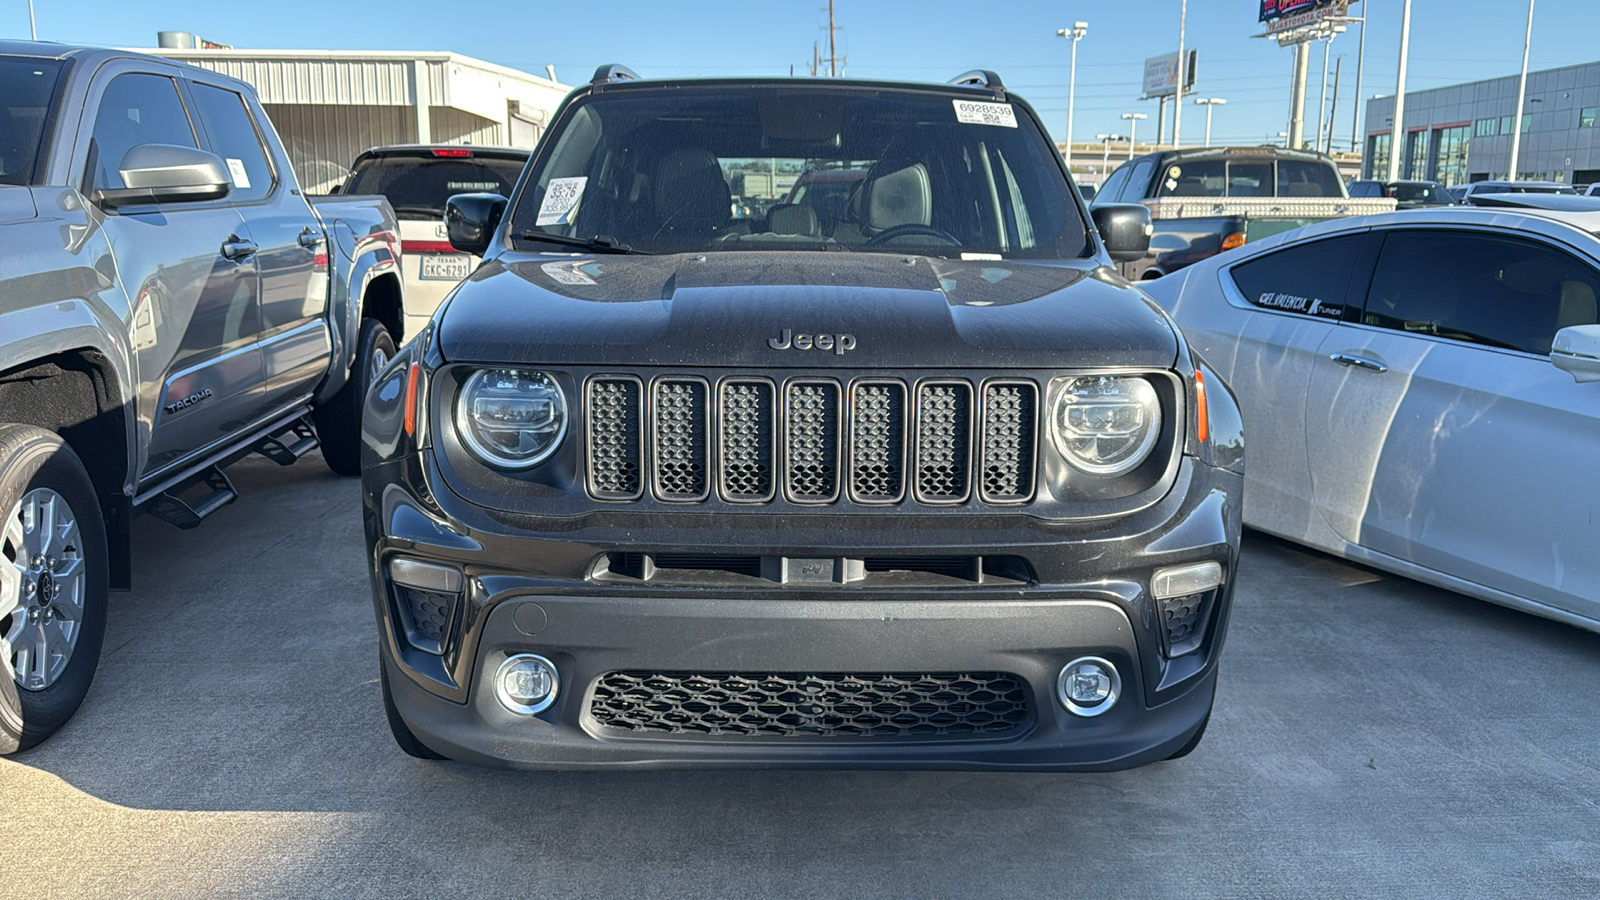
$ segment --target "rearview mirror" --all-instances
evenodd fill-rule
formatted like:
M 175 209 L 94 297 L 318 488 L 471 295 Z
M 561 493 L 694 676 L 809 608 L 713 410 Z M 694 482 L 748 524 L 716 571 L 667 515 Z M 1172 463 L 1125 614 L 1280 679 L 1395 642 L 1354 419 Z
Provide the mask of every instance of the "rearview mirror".
M 1563 328 L 1556 332 L 1552 345 L 1551 360 L 1556 367 L 1573 375 L 1576 382 L 1581 383 L 1600 381 L 1600 324 L 1588 324 Z
M 91 200 L 102 206 L 112 208 L 131 205 L 205 201 L 226 197 L 232 187 L 232 181 L 222 160 L 214 154 L 191 147 L 153 143 L 136 145 L 128 150 L 118 167 L 124 188 L 94 190 Z
M 449 242 L 454 249 L 482 257 L 486 251 L 508 203 L 507 198 L 494 193 L 455 194 L 446 201 L 444 214 Z
M 1147 254 L 1153 230 L 1149 208 L 1140 204 L 1104 204 L 1090 208 L 1091 217 L 1113 262 L 1126 262 L 1141 259 Z

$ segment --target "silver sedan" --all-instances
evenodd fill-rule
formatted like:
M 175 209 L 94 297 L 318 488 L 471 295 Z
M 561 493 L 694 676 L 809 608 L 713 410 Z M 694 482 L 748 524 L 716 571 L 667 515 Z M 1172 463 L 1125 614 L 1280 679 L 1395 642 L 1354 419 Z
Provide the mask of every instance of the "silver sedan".
M 1245 524 L 1340 556 L 1486 600 L 1600 632 L 1600 382 L 1600 337 L 1596 299 L 1600 290 L 1600 203 L 1579 198 L 1527 202 L 1567 209 L 1445 207 L 1330 222 L 1282 234 L 1142 286 L 1177 319 L 1192 344 L 1238 394 L 1250 443 L 1244 506 Z

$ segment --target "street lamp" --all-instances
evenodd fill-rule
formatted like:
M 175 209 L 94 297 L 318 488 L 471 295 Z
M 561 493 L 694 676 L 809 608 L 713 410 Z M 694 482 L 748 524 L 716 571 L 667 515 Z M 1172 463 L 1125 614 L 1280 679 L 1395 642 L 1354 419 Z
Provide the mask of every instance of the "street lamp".
M 1097 134 L 1096 139 L 1103 142 L 1102 169 L 1102 177 L 1109 167 L 1109 143 L 1114 140 L 1122 140 L 1123 136 L 1115 134 Z
M 1088 23 L 1083 21 L 1075 21 L 1070 29 L 1061 29 L 1057 31 L 1058 36 L 1071 39 L 1071 62 L 1069 78 L 1069 106 L 1066 133 L 1066 164 L 1069 174 L 1071 170 L 1072 158 L 1073 122 L 1075 107 L 1075 76 L 1077 43 L 1086 35 Z
M 1141 113 L 1121 114 L 1122 120 L 1128 120 L 1130 124 L 1128 159 L 1131 160 L 1134 155 L 1135 136 L 1137 121 L 1147 119 L 1149 115 Z
M 1527 27 L 1525 34 L 1524 51 L 1518 89 L 1518 97 L 1514 116 L 1509 168 L 1507 180 L 1513 182 L 1517 181 L 1523 116 L 1525 107 L 1528 59 L 1534 12 L 1534 0 L 1529 0 Z
M 1227 101 L 1221 98 L 1194 98 L 1195 105 L 1201 105 L 1206 107 L 1206 118 L 1205 139 L 1204 146 L 1208 148 L 1211 147 L 1211 127 L 1212 107 L 1216 105 L 1225 105 Z

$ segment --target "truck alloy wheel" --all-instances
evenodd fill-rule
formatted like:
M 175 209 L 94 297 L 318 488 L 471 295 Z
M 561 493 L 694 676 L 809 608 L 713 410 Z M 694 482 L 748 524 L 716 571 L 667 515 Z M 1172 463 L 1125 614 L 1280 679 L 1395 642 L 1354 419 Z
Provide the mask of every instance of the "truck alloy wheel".
M 96 668 L 104 630 L 107 596 L 106 539 L 92 484 L 78 457 L 55 434 L 29 426 L 0 426 L 0 522 L 0 656 L 10 677 L 0 679 L 0 755 L 30 748 L 57 730 L 72 716 L 86 694 Z

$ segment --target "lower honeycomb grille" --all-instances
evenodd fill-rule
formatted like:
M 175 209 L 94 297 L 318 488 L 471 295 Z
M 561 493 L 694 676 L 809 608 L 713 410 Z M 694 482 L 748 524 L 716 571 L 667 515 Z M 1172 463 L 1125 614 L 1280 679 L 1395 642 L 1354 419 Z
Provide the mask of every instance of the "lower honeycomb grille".
M 1004 673 L 893 674 L 719 674 L 629 671 L 607 673 L 596 682 L 588 712 L 605 729 L 648 735 L 696 735 L 730 737 L 844 737 L 1003 738 L 1026 727 L 1031 721 L 1027 693 L 1020 677 Z
M 761 504 L 780 499 L 797 504 L 896 504 L 959 505 L 975 500 L 989 505 L 1028 504 L 1036 495 L 1040 394 L 1036 381 L 1021 379 L 937 379 L 910 384 L 897 378 L 801 377 L 776 382 L 756 375 L 733 375 L 712 381 L 694 374 L 661 376 L 595 375 L 584 386 L 587 480 L 590 495 L 599 500 L 634 501 L 648 493 L 659 500 L 692 503 L 715 498 L 733 504 Z

